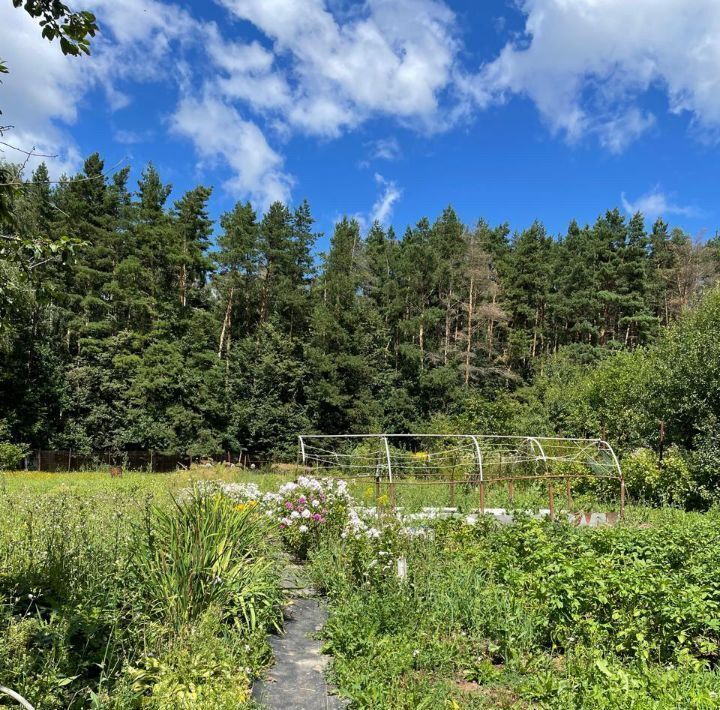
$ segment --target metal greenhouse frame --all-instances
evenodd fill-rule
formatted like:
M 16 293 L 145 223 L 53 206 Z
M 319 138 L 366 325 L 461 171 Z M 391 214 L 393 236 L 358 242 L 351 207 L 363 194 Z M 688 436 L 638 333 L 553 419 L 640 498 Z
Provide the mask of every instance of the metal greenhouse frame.
M 575 438 L 530 436 L 466 434 L 314 434 L 299 436 L 299 460 L 303 467 L 311 469 L 325 469 L 330 475 L 347 479 L 375 481 L 377 498 L 383 485 L 388 487 L 390 501 L 394 506 L 396 485 L 448 484 L 453 504 L 456 484 L 468 484 L 477 487 L 480 511 L 484 513 L 486 486 L 505 484 L 512 502 L 515 482 L 541 480 L 547 485 L 550 515 L 555 516 L 555 482 L 564 482 L 567 505 L 572 506 L 571 480 L 581 478 L 618 480 L 620 497 L 620 516 L 624 516 L 625 484 L 621 467 L 612 446 L 606 440 Z

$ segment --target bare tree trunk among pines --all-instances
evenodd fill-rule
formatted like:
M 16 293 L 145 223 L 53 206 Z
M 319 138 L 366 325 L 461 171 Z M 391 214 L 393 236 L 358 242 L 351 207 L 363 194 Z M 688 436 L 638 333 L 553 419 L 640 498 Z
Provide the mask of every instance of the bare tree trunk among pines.
M 263 285 L 261 293 L 260 316 L 260 323 L 264 324 L 267 318 L 268 308 L 268 302 L 269 298 L 268 293 L 271 274 L 271 267 L 269 264 L 263 281 Z
M 488 349 L 488 355 L 492 356 L 493 351 L 494 347 L 494 320 L 491 318 L 488 323 L 487 335 Z M 495 310 L 497 298 L 497 294 L 493 292 L 492 299 L 493 313 Z
M 187 268 L 185 264 L 183 264 L 180 269 L 179 282 L 180 303 L 184 308 L 186 305 L 187 278 Z
M 450 347 L 450 337 L 452 329 L 453 311 L 453 299 L 454 295 L 452 286 L 451 285 L 446 301 L 445 330 L 444 334 L 443 357 L 443 364 L 447 365 L 449 357 Z
M 229 292 L 227 305 L 224 319 L 221 331 L 218 352 L 218 357 L 221 358 L 226 335 L 228 332 L 228 344 L 229 342 L 229 333 L 231 326 L 232 313 L 233 301 L 234 287 L 231 287 Z
M 465 360 L 465 371 L 464 384 L 466 388 L 469 386 L 470 374 L 470 362 L 472 345 L 473 325 L 474 293 L 474 275 L 471 274 L 469 282 L 469 289 L 467 313 L 467 340 Z

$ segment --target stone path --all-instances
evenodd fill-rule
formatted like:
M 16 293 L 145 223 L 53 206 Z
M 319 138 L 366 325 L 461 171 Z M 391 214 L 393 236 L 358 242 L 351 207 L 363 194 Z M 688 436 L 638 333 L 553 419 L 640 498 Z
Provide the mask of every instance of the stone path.
M 325 678 L 329 658 L 321 653 L 321 642 L 316 638 L 327 618 L 327 612 L 323 602 L 318 599 L 304 577 L 300 566 L 288 565 L 284 574 L 283 585 L 292 598 L 285 611 L 286 620 L 283 634 L 271 637 L 270 643 L 275 657 L 275 663 L 264 680 L 257 683 L 253 689 L 253 698 L 264 707 L 273 710 L 339 710 L 345 706 L 344 702 L 330 694 Z

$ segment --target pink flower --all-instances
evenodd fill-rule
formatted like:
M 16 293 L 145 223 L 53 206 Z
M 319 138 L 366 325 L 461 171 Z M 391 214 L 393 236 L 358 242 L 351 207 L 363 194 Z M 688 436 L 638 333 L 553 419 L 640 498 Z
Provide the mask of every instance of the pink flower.
M 292 503 L 288 501 L 285 505 L 286 509 L 291 510 L 292 510 L 294 506 L 293 505 Z
M 285 524 L 281 523 L 279 527 L 281 528 L 279 529 L 284 529 L 286 527 Z
M 320 514 L 316 513 L 312 516 L 313 518 L 313 520 L 318 521 L 322 520 L 322 516 Z
M 298 499 L 298 503 L 303 504 L 307 503 L 306 502 L 306 500 L 305 496 L 300 496 Z

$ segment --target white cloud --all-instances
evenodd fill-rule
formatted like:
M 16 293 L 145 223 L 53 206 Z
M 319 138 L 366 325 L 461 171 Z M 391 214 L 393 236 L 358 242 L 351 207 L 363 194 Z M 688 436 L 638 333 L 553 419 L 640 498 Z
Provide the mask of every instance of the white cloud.
M 596 134 L 602 145 L 612 152 L 619 152 L 654 124 L 654 116 L 637 105 L 637 98 L 653 86 L 665 91 L 672 112 L 689 112 L 696 124 L 704 130 L 717 131 L 720 126 L 720 2 L 712 0 L 520 0 L 520 8 L 527 14 L 525 36 L 506 45 L 495 60 L 485 65 L 477 76 L 460 76 L 460 85 L 481 107 L 506 100 L 514 94 L 526 95 L 532 100 L 553 131 L 563 133 L 571 143 L 588 134 Z
M 58 44 L 41 39 L 39 27 L 24 11 L 0 5 L 0 23 L 6 32 L 1 53 L 10 70 L 0 90 L 5 121 L 18 127 L 11 135 L 14 143 L 21 147 L 59 156 L 47 161 L 54 176 L 75 171 L 82 165 L 80 153 L 68 127 L 76 120 L 80 104 L 91 87 L 102 86 L 112 111 L 127 106 L 132 99 L 125 87 L 135 82 L 173 79 L 181 88 L 181 98 L 172 122 L 176 132 L 192 138 L 201 159 L 223 159 L 235 173 L 226 185 L 239 196 L 251 196 L 262 204 L 289 197 L 291 179 L 282 172 L 282 158 L 271 149 L 257 125 L 243 120 L 235 109 L 216 98 L 189 99 L 183 89 L 198 83 L 199 78 L 187 65 L 188 51 L 197 48 L 198 40 L 207 38 L 211 60 L 231 75 L 225 79 L 218 73 L 218 82 L 232 98 L 247 98 L 238 86 L 242 83 L 258 103 L 273 106 L 288 102 L 288 97 L 272 100 L 271 93 L 283 94 L 270 73 L 274 56 L 256 43 L 245 46 L 224 43 L 213 25 L 205 25 L 177 5 L 151 0 L 89 0 L 82 6 L 96 13 L 101 30 L 92 43 L 92 55 L 75 59 L 63 56 Z M 149 133 L 120 129 L 113 136 L 119 143 L 132 144 L 147 139 Z M 232 84 L 232 72 L 243 81 Z M 28 165 L 32 169 L 39 160 L 34 160 Z
M 208 52 L 215 66 L 221 73 L 214 79 L 217 88 L 227 99 L 248 101 L 256 109 L 262 111 L 276 109 L 285 111 L 290 108 L 292 101 L 292 92 L 285 79 L 274 67 L 275 59 L 274 54 L 255 41 L 248 44 L 227 41 L 223 38 L 216 25 L 211 25 L 209 31 Z
M 50 178 L 54 180 L 58 179 L 63 175 L 73 174 L 82 164 L 82 157 L 76 145 L 71 141 L 54 140 L 54 133 L 50 138 L 42 133 L 24 128 L 20 130 L 15 129 L 5 132 L 2 138 L 7 144 L 0 149 L 0 157 L 12 163 L 25 165 L 25 175 L 29 176 L 43 161 L 48 167 Z
M 376 221 L 382 224 L 387 224 L 391 216 L 394 205 L 400 198 L 402 194 L 395 181 L 386 180 L 381 174 L 375 173 L 375 180 L 382 189 L 382 192 L 373 206 L 371 211 L 370 220 L 372 222 Z
M 531 99 L 551 129 L 573 142 L 591 134 L 608 151 L 618 153 L 655 126 L 657 118 L 640 104 L 640 97 L 650 88 L 665 91 L 671 112 L 688 112 L 697 130 L 720 137 L 720 1 L 704 0 L 515 0 L 526 17 L 525 34 L 509 43 L 475 74 L 463 68 L 463 47 L 456 18 L 446 0 L 366 0 L 358 4 L 339 0 L 218 0 L 237 22 L 205 23 L 179 5 L 159 0 L 88 0 L 83 6 L 96 12 L 102 31 L 94 40 L 92 57 L 64 58 L 57 44 L 42 40 L 37 25 L 22 11 L 0 3 L 0 21 L 4 38 L 1 53 L 11 70 L 0 89 L 5 122 L 17 125 L 17 144 L 60 155 L 54 170 L 71 170 L 79 167 L 79 152 L 69 130 L 89 89 L 102 87 L 112 111 L 132 103 L 135 82 L 158 81 L 177 84 L 179 98 L 170 121 L 176 133 L 191 138 L 201 161 L 221 161 L 234 172 L 227 184 L 239 197 L 254 196 L 262 201 L 288 198 L 293 179 L 283 171 L 282 142 L 299 135 L 332 139 L 378 118 L 389 117 L 401 125 L 425 132 L 445 129 L 491 105 L 521 94 Z M 369 160 L 394 160 L 401 152 L 394 138 L 368 143 Z M 401 192 L 388 181 L 373 211 L 388 218 Z M 117 134 L 118 140 L 129 144 L 138 137 L 128 127 Z M 227 132 L 220 136 L 210 136 L 205 120 Z M 247 27 L 254 25 L 253 40 L 238 39 Z
M 124 129 L 118 129 L 113 132 L 113 140 L 124 145 L 132 145 L 145 142 L 151 139 L 153 134 L 152 131 L 136 131 Z
M 262 132 L 257 125 L 242 118 L 234 107 L 206 91 L 199 99 L 188 95 L 182 99 L 172 119 L 172 131 L 191 139 L 198 154 L 209 163 L 220 160 L 226 162 L 233 172 L 233 177 L 226 182 L 226 188 L 236 194 L 247 195 L 264 209 L 275 200 L 285 201 L 289 199 L 292 179 L 282 171 L 283 159 L 268 144 Z
M 441 95 L 451 81 L 458 44 L 454 37 L 455 16 L 441 0 L 370 0 L 341 19 L 330 11 L 322 0 L 220 0 L 236 18 L 251 21 L 273 44 L 273 54 L 284 59 L 287 70 L 276 68 L 271 72 L 267 62 L 261 68 L 265 79 L 273 78 L 277 85 L 273 95 L 279 99 L 276 106 L 283 109 L 283 119 L 298 131 L 321 136 L 334 137 L 376 115 L 390 115 L 400 120 L 426 129 L 437 128 L 443 120 L 439 112 Z M 248 91 L 245 98 L 252 104 L 266 109 L 267 103 L 261 97 L 258 102 Z M 247 67 L 233 69 L 240 78 L 248 75 Z M 233 71 L 225 62 L 223 69 Z
M 224 160 L 237 176 L 228 185 L 260 198 L 263 203 L 288 196 L 292 178 L 282 173 L 282 160 L 260 132 L 259 123 L 246 120 L 250 113 L 283 140 L 297 134 L 334 138 L 375 116 L 388 115 L 423 129 L 437 128 L 445 119 L 440 113 L 441 95 L 452 80 L 452 69 L 458 45 L 453 37 L 454 15 L 441 0 L 371 0 L 341 17 L 320 0 L 220 0 L 234 18 L 252 22 L 267 41 L 229 41 L 216 24 L 206 26 L 207 50 L 212 65 L 204 76 L 204 99 L 190 101 L 191 83 L 173 119 L 176 132 L 191 137 L 200 156 Z M 400 153 L 395 139 L 387 139 L 373 147 L 376 158 L 393 159 Z M 208 109 L 228 135 L 214 140 L 204 123 Z M 386 206 L 378 205 L 381 215 L 388 215 L 397 196 L 389 189 Z M 246 152 L 254 145 L 260 152 L 256 155 Z
M 56 174 L 77 167 L 74 163 L 77 156 L 76 144 L 55 121 L 70 124 L 77 119 L 77 102 L 69 98 L 83 92 L 84 81 L 78 61 L 62 55 L 57 45 L 41 39 L 39 26 L 22 9 L 15 9 L 9 2 L 0 6 L 0 24 L 3 28 L 2 60 L 6 61 L 9 73 L 3 76 L 0 88 L 0 108 L 3 112 L 1 123 L 15 127 L 6 134 L 6 141 L 26 150 L 36 148 L 37 152 L 59 155 L 58 159 L 47 159 Z
M 628 214 L 632 215 L 638 212 L 642 213 L 648 221 L 653 222 L 659 217 L 668 217 L 672 215 L 684 216 L 688 217 L 697 215 L 698 211 L 694 208 L 689 206 L 683 206 L 673 202 L 672 196 L 662 191 L 658 184 L 654 188 L 634 200 L 630 201 L 624 192 L 621 195 L 623 207 Z
M 57 42 L 43 40 L 38 24 L 21 9 L 16 9 L 8 3 L 0 5 L 0 24 L 3 28 L 2 59 L 6 61 L 9 70 L 0 89 L 4 123 L 15 127 L 10 135 L 14 143 L 27 149 L 35 146 L 39 153 L 58 154 L 57 158 L 47 160 L 53 176 L 77 170 L 81 166 L 80 152 L 68 128 L 76 121 L 80 105 L 88 91 L 98 85 L 104 87 L 111 109 L 122 108 L 130 102 L 130 97 L 117 86 L 118 81 L 130 78 L 134 81 L 156 78 L 161 75 L 172 52 L 172 42 L 190 41 L 195 23 L 185 11 L 175 6 L 152 0 L 88 0 L 82 6 L 97 13 L 101 31 L 93 40 L 91 57 L 68 57 L 63 55 Z
M 396 138 L 391 137 L 371 141 L 367 144 L 370 149 L 370 159 L 375 160 L 386 160 L 391 161 L 399 159 L 401 155 L 401 151 L 400 146 Z

